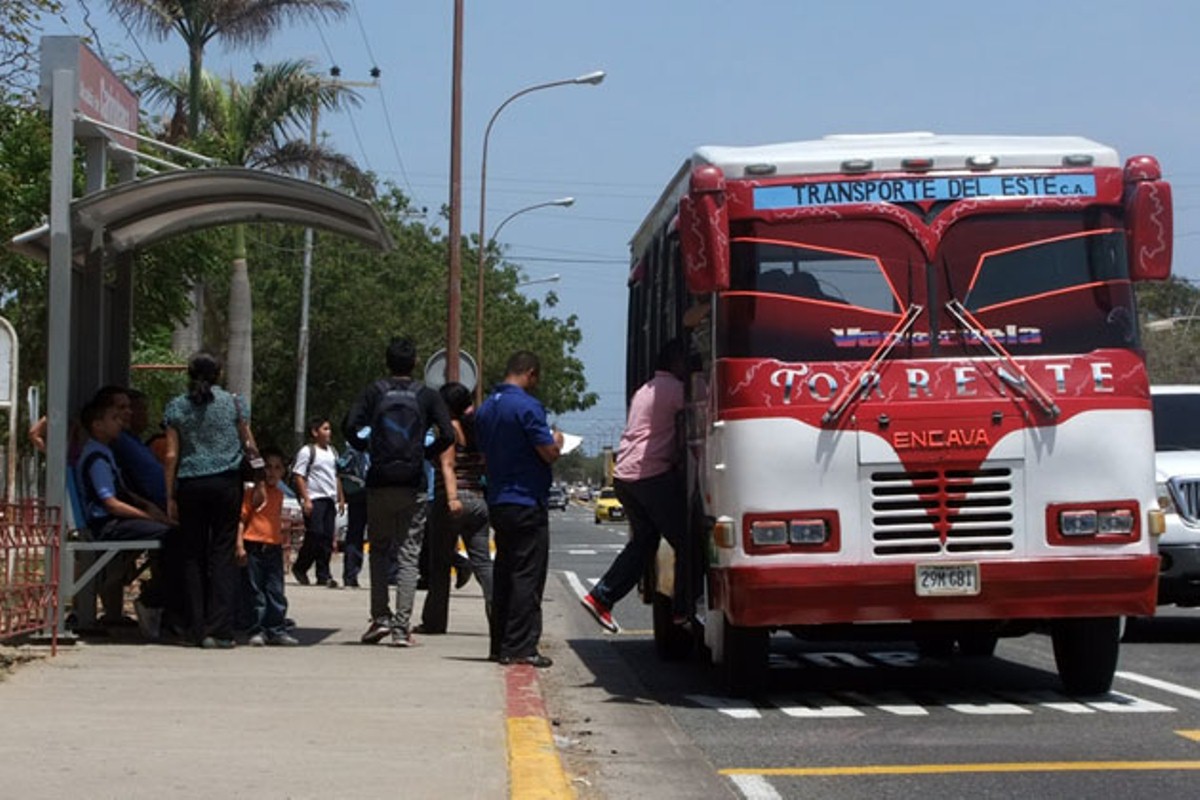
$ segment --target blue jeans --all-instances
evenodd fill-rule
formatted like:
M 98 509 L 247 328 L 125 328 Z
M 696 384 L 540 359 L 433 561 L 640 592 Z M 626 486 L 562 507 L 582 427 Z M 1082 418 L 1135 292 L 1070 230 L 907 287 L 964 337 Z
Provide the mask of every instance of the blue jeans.
M 592 597 L 610 609 L 633 589 L 657 551 L 661 537 L 665 535 L 678 554 L 682 553 L 681 546 L 685 532 L 686 507 L 682 481 L 675 471 L 638 481 L 613 480 L 613 488 L 626 512 L 630 527 L 630 536 L 625 546 L 604 575 L 591 591 Z M 681 570 L 685 559 L 676 556 L 676 587 L 682 587 Z M 676 611 L 686 611 L 686 603 L 680 603 L 678 590 L 676 596 Z
M 261 632 L 271 639 L 284 633 L 287 608 L 287 601 L 284 592 L 284 564 L 282 547 L 259 542 L 247 541 L 243 544 L 247 553 L 247 564 L 242 570 L 242 596 L 247 627 L 246 634 L 252 636 Z

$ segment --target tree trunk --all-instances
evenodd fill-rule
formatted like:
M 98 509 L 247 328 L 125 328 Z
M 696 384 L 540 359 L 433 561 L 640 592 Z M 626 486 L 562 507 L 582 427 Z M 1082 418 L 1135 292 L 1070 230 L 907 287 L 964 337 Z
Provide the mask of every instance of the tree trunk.
M 181 358 L 188 358 L 203 349 L 203 323 L 205 311 L 203 285 L 197 283 L 192 285 L 190 292 L 192 307 L 185 320 L 177 325 L 172 333 L 172 350 Z
M 253 326 L 251 288 L 245 246 L 245 230 L 243 225 L 236 225 L 235 230 L 235 256 L 232 265 L 228 314 L 229 318 L 229 331 L 226 374 L 227 389 L 251 401 L 253 369 Z

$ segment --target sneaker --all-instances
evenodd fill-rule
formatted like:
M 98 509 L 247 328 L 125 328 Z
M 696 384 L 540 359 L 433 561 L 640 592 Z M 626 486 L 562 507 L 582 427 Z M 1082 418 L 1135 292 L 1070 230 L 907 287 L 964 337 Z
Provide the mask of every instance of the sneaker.
M 460 553 L 457 553 L 454 561 L 455 579 L 455 590 L 462 589 L 471 580 L 472 574 L 472 568 L 469 559 Z
M 322 585 L 327 588 L 334 589 L 338 588 L 338 584 L 336 580 L 331 577 L 322 582 Z
M 285 647 L 297 646 L 300 644 L 299 640 L 286 632 L 284 632 L 271 636 L 266 643 L 271 646 L 287 646 Z
M 297 569 L 296 567 L 293 567 L 291 571 L 293 576 L 299 585 L 303 585 L 308 586 L 310 582 L 306 573 Z
M 262 647 L 266 645 L 267 641 L 265 636 L 262 632 L 258 632 L 249 637 L 247 641 L 247 644 L 252 647 Z
M 405 631 L 398 627 L 393 627 L 391 631 L 391 638 L 389 645 L 393 647 L 397 647 L 406 648 L 416 646 L 416 642 L 411 633 Z
M 347 579 L 343 581 L 343 585 L 347 588 L 360 588 L 360 585 L 357 579 Z
M 365 644 L 376 644 L 393 632 L 393 625 L 390 617 L 380 617 L 373 620 L 365 633 L 361 637 L 360 641 Z
M 599 624 L 608 631 L 615 633 L 619 632 L 620 628 L 613 618 L 609 609 L 589 593 L 581 599 L 581 603 Z

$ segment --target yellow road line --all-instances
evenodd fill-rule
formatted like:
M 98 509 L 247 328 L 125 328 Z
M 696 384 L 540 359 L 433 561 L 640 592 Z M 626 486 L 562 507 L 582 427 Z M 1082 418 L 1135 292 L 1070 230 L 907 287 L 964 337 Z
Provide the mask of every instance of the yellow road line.
M 840 766 L 796 768 L 732 768 L 720 770 L 720 774 L 728 776 L 736 775 L 787 776 L 799 777 L 836 776 L 898 775 L 976 773 L 1071 772 L 1104 771 L 1147 771 L 1200 770 L 1200 760 L 1185 760 L 1181 761 L 1089 761 L 1067 762 L 1009 762 L 987 763 Z
M 558 755 L 548 720 L 543 717 L 509 717 L 507 721 L 510 794 L 511 800 L 569 800 L 574 796 Z
M 1200 742 L 1200 730 L 1178 730 L 1174 733 L 1190 740 Z

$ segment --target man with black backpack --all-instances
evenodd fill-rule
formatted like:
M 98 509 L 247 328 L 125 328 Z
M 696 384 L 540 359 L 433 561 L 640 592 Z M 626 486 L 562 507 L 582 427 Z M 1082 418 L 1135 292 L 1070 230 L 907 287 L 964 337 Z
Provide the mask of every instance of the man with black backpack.
M 455 441 L 447 407 L 439 394 L 411 377 L 418 355 L 411 339 L 395 337 L 387 347 L 386 359 L 390 377 L 372 383 L 364 390 L 346 417 L 344 435 L 348 444 L 369 453 L 370 465 L 366 476 L 368 529 L 370 533 L 371 625 L 361 638 L 363 643 L 375 644 L 390 636 L 392 645 L 404 647 L 413 645 L 411 618 L 419 569 L 419 557 L 424 530 L 427 488 L 424 464 L 426 459 L 434 459 Z M 399 550 L 399 575 L 394 616 L 388 604 L 388 555 Z M 431 426 L 436 429 L 433 441 L 427 448 L 424 436 Z

